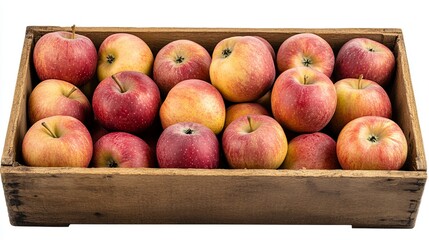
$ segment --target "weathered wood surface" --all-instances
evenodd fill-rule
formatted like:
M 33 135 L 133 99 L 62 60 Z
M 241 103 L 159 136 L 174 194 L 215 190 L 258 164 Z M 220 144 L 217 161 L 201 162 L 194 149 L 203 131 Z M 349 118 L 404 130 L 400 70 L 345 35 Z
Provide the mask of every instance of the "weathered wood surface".
M 11 223 L 15 225 L 66 225 L 76 223 L 228 223 L 303 224 L 344 224 L 356 227 L 413 227 L 426 178 L 425 172 L 385 171 L 375 171 L 311 170 L 303 171 L 281 170 L 195 170 L 173 169 L 91 169 L 8 167 L 3 173 L 3 180 Z

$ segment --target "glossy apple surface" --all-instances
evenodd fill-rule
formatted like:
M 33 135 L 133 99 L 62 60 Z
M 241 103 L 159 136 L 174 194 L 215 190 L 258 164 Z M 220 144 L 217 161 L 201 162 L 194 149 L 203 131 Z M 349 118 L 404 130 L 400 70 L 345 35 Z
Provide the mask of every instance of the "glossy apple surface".
M 151 151 L 149 145 L 142 139 L 132 134 L 124 132 L 111 132 L 101 137 L 94 145 L 94 154 L 92 163 L 94 167 L 124 168 L 132 168 L 153 167 L 155 161 L 152 157 Z
M 180 122 L 194 122 L 202 124 L 212 130 L 216 134 L 220 133 L 224 127 L 226 111 L 224 102 L 222 97 L 218 90 L 209 83 L 196 79 L 190 79 L 179 83 L 171 89 L 161 106 L 160 111 L 160 120 L 164 129 L 171 125 Z
M 291 68 L 306 66 L 323 73 L 327 76 L 330 77 L 334 69 L 335 59 L 334 53 L 329 43 L 319 36 L 311 33 L 302 33 L 291 36 L 282 43 L 277 53 L 277 66 L 280 72 L 285 71 Z
M 209 70 L 211 61 L 211 57 L 205 48 L 195 42 L 188 40 L 176 40 L 165 45 L 157 54 L 154 61 L 153 72 L 153 79 L 157 84 L 162 94 L 166 96 L 173 86 L 174 86 L 181 81 L 189 79 L 198 79 L 210 82 Z
M 290 130 L 297 132 L 307 133 L 320 131 L 329 123 L 335 111 L 337 99 L 334 85 L 330 79 L 324 74 L 309 67 L 297 67 L 285 71 L 278 77 L 273 87 L 271 95 L 271 106 L 274 118 L 282 125 Z
M 286 158 L 281 167 L 287 169 L 336 169 L 340 168 L 336 154 L 336 142 L 331 137 L 326 134 L 319 132 L 314 133 L 302 134 L 292 139 L 289 143 L 288 148 L 288 152 Z
M 152 79 L 143 73 L 131 71 L 125 71 L 113 75 L 100 82 L 93 94 L 92 106 L 95 117 L 100 124 L 109 131 L 122 131 L 132 133 L 138 133 L 144 131 L 152 125 L 158 113 L 161 99 L 159 89 Z
M 336 79 L 353 78 L 359 78 L 359 76 L 363 74 L 363 78 L 374 81 L 384 87 L 392 80 L 393 69 L 394 70 L 396 62 L 393 52 L 383 44 L 367 38 L 355 38 L 345 43 L 340 49 L 337 55 L 335 66 Z
M 390 100 L 388 95 L 384 89 L 380 85 L 373 81 L 359 78 L 360 79 L 349 78 L 338 81 L 334 84 L 336 89 L 337 97 L 337 103 L 335 112 L 329 124 L 330 129 L 335 133 L 338 134 L 345 125 L 352 120 L 362 116 L 379 116 L 389 118 L 392 116 L 392 109 Z
M 343 169 L 354 170 L 399 170 L 404 164 L 406 160 L 408 148 L 407 141 L 401 128 L 393 121 L 387 118 L 376 116 L 365 116 L 353 120 L 346 125 L 339 134 L 337 141 L 337 156 L 340 164 Z
M 247 115 L 239 118 L 232 122 L 225 130 L 222 137 L 222 145 L 227 162 L 231 168 L 248 169 L 277 169 L 283 162 L 286 156 L 288 149 L 288 145 L 286 136 L 282 128 L 278 122 L 269 116 L 261 115 Z
M 238 36 L 224 39 L 215 46 L 212 56 L 212 62 L 210 66 L 210 76 L 211 82 L 221 93 L 226 100 L 233 102 L 245 102 L 254 101 L 261 97 L 271 88 L 274 81 L 276 72 L 274 62 L 270 51 L 262 41 L 252 36 Z
M 98 57 L 97 72 L 98 80 L 101 81 L 108 77 L 110 77 L 114 74 L 124 71 L 135 71 L 143 73 L 149 76 L 151 76 L 154 58 L 151 50 L 147 44 L 140 38 L 134 35 L 126 33 L 116 33 L 107 37 L 101 44 L 98 51 Z
M 90 133 L 82 122 L 73 117 L 57 115 L 42 119 L 33 124 L 28 130 L 25 135 L 22 144 L 22 151 L 24 162 L 27 166 L 46 167 L 88 167 L 93 153 L 93 145 Z
M 156 148 L 158 164 L 162 168 L 205 168 L 207 169 L 218 168 L 220 160 L 219 145 L 216 135 L 207 127 L 201 124 L 190 122 L 179 122 L 168 127 L 164 130 L 158 140 Z
M 28 104 L 28 113 L 31 125 L 32 124 L 43 118 L 56 115 L 65 115 L 74 117 L 84 123 L 88 121 L 91 115 L 91 104 L 87 98 L 77 87 L 70 83 L 65 81 L 53 79 L 49 79 L 39 83 L 30 94 Z
M 53 79 L 60 79 L 71 83 L 76 86 L 80 87 L 89 81 L 95 74 L 97 66 L 97 51 L 93 43 L 88 37 L 75 33 L 74 27 L 72 27 L 72 32 L 58 31 L 45 34 L 35 44 L 33 55 L 33 60 L 35 69 L 40 80 Z

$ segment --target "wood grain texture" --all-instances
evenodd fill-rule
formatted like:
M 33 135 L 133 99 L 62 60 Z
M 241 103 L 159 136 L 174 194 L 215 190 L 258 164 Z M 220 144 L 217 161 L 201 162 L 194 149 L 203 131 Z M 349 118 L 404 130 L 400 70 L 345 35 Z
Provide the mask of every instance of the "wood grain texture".
M 21 143 L 28 126 L 26 111 L 27 98 L 33 87 L 38 82 L 31 61 L 31 54 L 35 43 L 42 35 L 54 31 L 70 29 L 65 27 L 33 26 L 27 28 L 8 129 L 0 169 L 11 225 L 66 225 L 76 223 L 253 223 L 276 224 L 344 224 L 359 227 L 398 227 L 409 228 L 414 226 L 427 175 L 427 168 L 406 54 L 401 29 L 234 29 L 200 28 L 108 28 L 78 27 L 77 32 L 90 37 L 97 47 L 109 35 L 120 31 L 134 34 L 145 40 L 155 54 L 168 42 L 178 39 L 189 39 L 200 43 L 211 52 L 217 42 L 227 37 L 239 35 L 258 35 L 267 39 L 276 51 L 285 38 L 301 32 L 313 32 L 328 40 L 336 53 L 346 41 L 356 37 L 366 37 L 381 42 L 394 51 L 397 62 L 394 82 L 388 89 L 393 105 L 394 117 L 405 133 L 409 145 L 409 152 L 405 167 L 400 171 L 286 170 L 231 170 L 227 169 L 207 170 L 175 169 L 120 169 L 38 168 L 22 166 Z
M 409 152 L 408 153 L 407 162 L 405 168 L 407 169 L 427 171 L 427 168 L 421 133 L 412 85 L 403 36 L 398 36 L 394 50 L 397 64 L 395 79 L 389 96 L 392 102 L 393 118 L 401 127 L 407 139 Z
M 345 224 L 357 227 L 413 227 L 426 177 L 423 172 L 388 171 L 351 171 L 335 170 L 331 171 L 253 170 L 195 170 L 173 169 L 132 169 L 128 170 L 108 169 L 84 169 L 15 167 L 6 169 L 3 180 L 12 225 L 66 225 L 76 223 L 220 223 Z
M 76 32 L 89 37 L 94 43 L 97 48 L 106 37 L 114 33 L 120 32 L 133 34 L 143 39 L 150 47 L 155 54 L 165 45 L 173 40 L 182 39 L 189 39 L 201 44 L 210 52 L 219 41 L 225 38 L 233 36 L 254 35 L 258 35 L 267 39 L 273 46 L 276 51 L 283 41 L 292 35 L 305 32 L 309 32 L 317 34 L 328 41 L 335 51 L 338 51 L 341 46 L 347 41 L 356 37 L 366 37 L 381 42 L 390 48 L 394 48 L 396 37 L 402 33 L 400 29 L 345 28 L 329 29 L 282 28 L 278 29 L 270 28 L 146 28 L 124 27 L 82 27 L 76 26 Z M 37 26 L 27 27 L 33 31 L 37 41 L 39 37 L 46 33 L 54 31 L 70 31 L 71 27 Z

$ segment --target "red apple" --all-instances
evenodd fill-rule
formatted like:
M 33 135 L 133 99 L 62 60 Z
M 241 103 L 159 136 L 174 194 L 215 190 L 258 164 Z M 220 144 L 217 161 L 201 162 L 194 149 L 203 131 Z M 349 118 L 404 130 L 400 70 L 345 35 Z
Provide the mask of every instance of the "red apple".
M 207 127 L 201 124 L 190 122 L 180 122 L 167 127 L 160 136 L 156 146 L 156 153 L 159 167 L 164 168 L 205 168 L 210 169 L 219 167 L 220 158 L 219 155 L 219 144 L 216 135 Z
M 392 109 L 390 100 L 388 95 L 384 89 L 380 85 L 373 81 L 360 78 L 359 79 L 349 78 L 338 81 L 334 84 L 336 89 L 337 97 L 337 103 L 335 112 L 329 124 L 329 126 L 334 133 L 338 134 L 345 125 L 353 119 L 363 116 L 380 116 L 390 118 L 392 114 Z
M 93 153 L 93 145 L 90 133 L 82 122 L 71 116 L 66 116 L 58 115 L 45 118 L 38 121 L 29 128 L 24 137 L 22 145 L 22 151 L 24 162 L 27 166 L 48 167 L 88 167 Z
M 288 145 L 288 152 L 286 158 L 281 167 L 281 168 L 292 169 L 336 169 L 340 168 L 336 154 L 336 142 L 329 136 L 323 133 L 319 132 L 314 132 L 316 133 L 303 134 L 296 137 L 291 140 Z
M 98 63 L 97 70 L 98 80 L 101 81 L 108 77 L 109 77 L 116 73 L 124 71 L 135 71 L 143 73 L 149 76 L 151 75 L 154 58 L 151 50 L 147 44 L 140 38 L 134 35 L 126 33 L 116 33 L 107 37 L 101 44 L 98 51 Z
M 97 63 L 97 51 L 92 41 L 85 36 L 75 33 L 75 29 L 73 25 L 72 32 L 58 31 L 45 34 L 35 44 L 33 55 L 33 60 L 35 69 L 40 80 L 53 79 L 59 79 L 69 82 L 78 87 L 83 85 L 89 81 L 95 74 Z
M 363 38 L 355 38 L 345 43 L 340 49 L 337 55 L 335 66 L 336 79 L 353 78 L 358 78 L 361 74 L 366 79 L 374 81 L 382 86 L 386 86 L 391 81 L 393 72 L 395 65 L 395 57 L 391 50 L 384 45 L 371 39 Z
M 93 167 L 128 168 L 153 167 L 155 161 L 152 157 L 150 148 L 146 142 L 138 137 L 132 134 L 124 132 L 112 132 L 103 136 L 94 144 Z
M 393 121 L 387 118 L 376 116 L 365 116 L 353 120 L 346 125 L 339 134 L 337 141 L 337 154 L 340 165 L 343 169 L 354 170 L 399 170 L 405 163 L 407 156 L 407 141 L 400 127 Z
M 271 97 L 271 105 L 274 118 L 281 124 L 290 130 L 297 132 L 317 132 L 324 128 L 329 122 L 335 111 L 337 99 L 334 85 L 330 79 L 324 74 L 309 67 L 297 67 L 285 71 L 278 77 L 273 87 Z
M 86 123 L 91 115 L 91 105 L 86 97 L 77 87 L 70 83 L 65 81 L 52 79 L 48 79 L 39 83 L 30 94 L 28 104 L 28 112 L 30 124 L 32 124 L 43 118 L 56 115 L 66 115 L 74 117 L 84 123 Z
M 221 41 L 215 46 L 212 56 L 212 62 L 210 66 L 210 74 L 211 82 L 221 93 L 226 100 L 233 102 L 243 102 L 254 101 L 263 96 L 271 87 L 274 81 L 276 72 L 273 59 L 269 50 L 262 41 L 254 37 L 248 36 L 237 36 L 228 38 Z
M 266 169 L 277 169 L 283 162 L 286 156 L 288 149 L 288 145 L 286 136 L 282 128 L 278 122 L 269 116 L 261 115 L 247 115 L 239 118 L 232 122 L 225 130 L 222 137 L 222 144 L 225 156 L 231 168 Z
M 111 131 L 121 131 L 133 133 L 141 132 L 151 126 L 157 116 L 161 100 L 159 90 L 155 83 L 146 75 L 139 72 L 129 71 L 125 71 L 113 75 L 100 82 L 93 94 L 92 104 L 95 117 L 104 128 Z
M 312 68 L 323 73 L 327 76 L 330 77 L 333 71 L 335 62 L 335 57 L 332 49 L 328 42 L 319 36 L 311 33 L 302 33 L 291 36 L 282 43 L 277 53 L 277 65 L 280 72 L 282 72 L 291 68 L 303 66 Z
M 253 114 L 269 115 L 268 111 L 261 105 L 257 103 L 237 103 L 239 104 L 234 104 L 230 106 L 226 109 L 226 113 L 225 126 L 226 127 L 233 121 L 239 117 L 248 115 Z
M 164 46 L 156 55 L 153 68 L 153 79 L 158 86 L 161 92 L 165 97 L 171 88 L 181 81 L 189 79 L 198 79 L 210 82 L 209 69 L 211 61 L 210 55 L 205 48 L 195 42 L 188 40 L 176 40 Z
M 225 105 L 221 95 L 214 86 L 204 81 L 195 79 L 189 79 L 181 82 L 174 86 L 168 94 L 160 109 L 160 120 L 164 129 L 173 124 L 180 122 L 194 122 L 202 124 L 212 130 L 216 134 L 220 133 L 224 127 L 225 119 Z

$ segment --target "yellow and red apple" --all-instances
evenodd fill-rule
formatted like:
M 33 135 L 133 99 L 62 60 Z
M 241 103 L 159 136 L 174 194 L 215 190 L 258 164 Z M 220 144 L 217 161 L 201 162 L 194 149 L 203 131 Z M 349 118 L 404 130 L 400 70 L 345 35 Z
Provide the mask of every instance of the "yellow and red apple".
M 352 120 L 362 116 L 378 116 L 390 118 L 392 114 L 392 109 L 390 100 L 388 95 L 384 89 L 380 85 L 375 82 L 370 80 L 362 79 L 361 77 L 357 79 L 353 78 L 342 79 L 334 84 L 336 89 L 337 97 L 337 103 L 335 112 L 329 124 L 330 129 L 337 135 L 345 125 Z
M 22 144 L 22 151 L 24 162 L 27 166 L 46 167 L 88 167 L 93 153 L 93 143 L 89 132 L 83 123 L 74 117 L 61 115 L 57 115 L 41 119 L 33 124 L 28 130 L 25 135 Z
M 107 37 L 101 44 L 98 51 L 98 61 L 97 72 L 98 80 L 101 81 L 108 77 L 109 77 L 116 73 L 124 71 L 135 71 L 143 73 L 149 76 L 151 76 L 154 58 L 151 50 L 147 44 L 140 38 L 132 34 L 124 33 L 116 33 Z
M 66 115 L 74 117 L 84 123 L 88 123 L 91 116 L 91 104 L 87 98 L 77 87 L 70 83 L 65 81 L 53 79 L 49 79 L 41 82 L 34 88 L 29 97 L 28 104 L 28 112 L 30 124 L 32 124 L 43 118 L 56 115 Z
M 408 147 L 406 138 L 401 128 L 392 120 L 378 116 L 364 116 L 355 119 L 348 123 L 341 131 L 337 140 L 337 156 L 340 164 L 343 169 L 352 170 L 399 170 L 404 164 L 407 157 Z
M 222 137 L 222 145 L 224 153 L 228 163 L 231 168 L 248 169 L 276 169 L 280 167 L 286 156 L 288 149 L 288 144 L 286 136 L 280 124 L 274 119 L 268 116 L 262 115 L 247 115 L 239 118 L 232 122 L 225 130 Z
M 275 78 L 276 71 L 273 59 L 268 47 L 262 41 L 255 37 L 249 36 L 237 36 L 224 39 L 215 46 L 212 56 L 212 61 L 210 67 L 210 76 L 211 82 L 219 91 L 226 100 L 233 102 L 245 102 L 254 101 L 261 97 L 271 88 Z
M 194 79 L 190 79 L 181 82 L 174 86 L 169 92 L 166 98 L 162 104 L 159 113 L 162 126 L 165 129 L 171 125 L 181 122 L 195 122 L 203 125 L 209 128 L 216 134 L 220 133 L 224 127 L 226 111 L 225 110 L 225 105 L 222 97 L 218 90 L 209 83 L 202 80 Z
M 334 52 L 328 42 L 316 34 L 308 33 L 302 33 L 291 36 L 282 43 L 277 53 L 277 66 L 280 72 L 285 71 L 291 68 L 305 66 L 323 73 L 330 78 L 334 68 L 335 60 Z
M 292 131 L 306 133 L 321 131 L 330 121 L 335 111 L 337 100 L 334 84 L 326 75 L 318 71 L 308 67 L 296 67 L 285 71 L 278 77 L 273 87 L 271 95 L 271 106 L 274 118 L 283 126 Z

